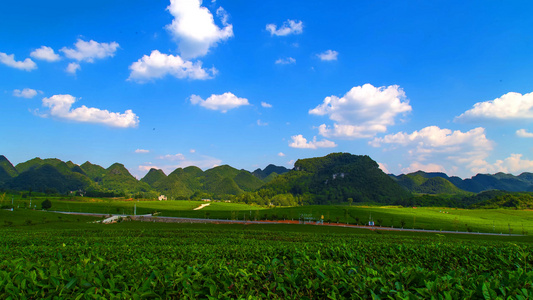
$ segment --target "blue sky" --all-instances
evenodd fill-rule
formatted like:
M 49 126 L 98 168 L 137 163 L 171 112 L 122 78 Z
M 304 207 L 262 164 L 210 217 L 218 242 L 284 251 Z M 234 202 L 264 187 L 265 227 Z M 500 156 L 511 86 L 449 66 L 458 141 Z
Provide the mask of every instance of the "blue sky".
M 503 172 L 516 174 L 533 169 L 533 5 L 528 1 L 286 1 L 194 0 L 152 1 L 53 1 L 4 2 L 0 16 L 0 152 L 15 164 L 35 157 L 56 158 L 81 164 L 87 161 L 106 167 L 120 161 L 139 179 L 152 167 L 162 168 L 167 174 L 179 166 L 195 165 L 204 169 L 223 164 L 250 170 L 272 163 L 289 167 L 299 158 L 318 157 L 333 152 L 345 152 L 371 156 L 387 172 L 398 174 L 419 170 L 436 171 L 466 177 L 481 173 Z

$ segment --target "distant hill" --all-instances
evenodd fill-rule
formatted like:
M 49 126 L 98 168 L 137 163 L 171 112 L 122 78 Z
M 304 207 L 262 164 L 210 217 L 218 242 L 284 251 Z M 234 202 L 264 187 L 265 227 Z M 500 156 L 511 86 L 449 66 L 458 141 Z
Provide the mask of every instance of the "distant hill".
M 415 193 L 430 194 L 465 194 L 467 191 L 462 190 L 452 183 L 447 175 L 443 173 L 427 173 L 420 171 L 412 173 L 406 175 L 392 176 L 400 185 L 404 187 L 408 190 Z
M 159 169 L 151 168 L 147 174 L 141 179 L 141 181 L 146 183 L 152 187 L 155 187 L 156 183 L 159 182 L 167 177 L 165 173 L 161 170 Z
M 87 161 L 83 164 L 80 167 L 90 179 L 98 183 L 101 182 L 103 177 L 106 172 L 106 169 L 98 165 L 93 164 Z
M 276 166 L 272 164 L 269 164 L 266 168 L 262 170 L 259 168 L 253 171 L 252 174 L 256 177 L 262 180 L 264 180 L 268 177 L 273 173 L 276 173 L 276 175 L 280 175 L 286 173 L 291 170 L 281 166 Z
M 396 176 L 392 175 L 398 182 L 401 185 L 414 192 L 424 193 L 420 189 L 421 179 L 442 178 L 450 182 L 460 190 L 476 193 L 492 190 L 497 190 L 517 192 L 524 191 L 533 191 L 533 173 L 523 173 L 518 176 L 503 173 L 489 174 L 478 174 L 468 179 L 464 179 L 454 176 L 450 177 L 443 173 L 428 173 L 421 171 L 411 173 L 409 174 Z M 450 186 L 446 187 L 442 186 L 441 188 L 434 190 L 443 193 L 459 193 L 459 191 L 452 191 Z M 446 182 L 442 181 L 440 182 L 444 184 Z
M 296 162 L 294 169 L 275 178 L 262 188 L 272 190 L 275 194 L 290 193 L 297 196 L 302 195 L 310 203 L 316 204 L 335 203 L 343 203 L 350 197 L 356 202 L 367 202 L 390 203 L 400 199 L 407 198 L 412 195 L 381 170 L 376 162 L 367 156 L 360 156 L 347 153 L 333 153 L 324 157 L 305 159 L 301 159 Z
M 17 190 L 31 190 L 36 192 L 53 193 L 66 193 L 70 191 L 85 190 L 90 189 L 93 185 L 92 181 L 86 176 L 72 171 L 68 172 L 65 171 L 61 172 L 57 167 L 51 164 L 43 163 L 45 164 L 33 166 L 12 179 L 5 184 L 7 188 Z
M 155 199 L 160 193 L 171 199 L 229 199 L 248 203 L 284 205 L 347 203 L 351 197 L 353 202 L 368 202 L 409 206 L 446 205 L 456 207 L 496 207 L 529 208 L 533 190 L 533 173 L 523 173 L 517 176 L 503 173 L 492 174 L 478 174 L 467 180 L 437 172 L 433 173 L 420 171 L 397 176 L 384 174 L 370 157 L 345 153 L 333 153 L 328 156 L 297 160 L 292 170 L 270 164 L 264 169 L 257 169 L 253 172 L 237 169 L 227 165 L 218 166 L 204 171 L 194 166 L 176 169 L 167 176 L 162 170 L 152 169 L 139 181 L 122 164 L 116 163 L 107 168 L 88 162 L 78 165 L 70 161 L 64 162 L 56 158 L 42 159 L 38 157 L 13 166 L 6 157 L 0 155 L 0 190 L 28 191 L 69 195 L 73 192 L 92 197 L 114 197 L 118 196 Z
M 2 155 L 0 155 L 0 186 L 5 182 L 10 180 L 18 175 L 18 171 L 16 169 L 6 157 Z
M 139 181 L 133 176 L 129 172 L 124 166 L 125 165 L 119 163 L 115 163 L 108 168 L 107 168 L 104 174 L 103 174 L 101 186 L 108 190 L 117 191 L 120 193 L 133 193 L 148 192 L 153 190 L 147 183 Z

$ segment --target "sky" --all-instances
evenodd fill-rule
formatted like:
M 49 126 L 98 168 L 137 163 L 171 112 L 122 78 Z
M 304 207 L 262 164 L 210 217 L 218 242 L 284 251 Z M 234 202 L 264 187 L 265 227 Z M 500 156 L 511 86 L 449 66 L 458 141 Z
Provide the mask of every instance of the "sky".
M 479 173 L 533 173 L 533 1 L 341 1 L 147 0 L 35 1 L 3 2 L 0 13 L 0 153 L 16 164 L 36 157 L 55 158 L 80 164 L 86 161 L 106 167 L 120 161 L 136 178 L 142 178 L 150 168 L 161 168 L 167 175 L 176 168 L 192 165 L 205 169 L 224 164 L 251 171 L 273 164 L 291 168 L 296 160 L 341 152 L 371 156 L 386 173 L 400 174 L 417 171 L 440 172 L 467 178 Z

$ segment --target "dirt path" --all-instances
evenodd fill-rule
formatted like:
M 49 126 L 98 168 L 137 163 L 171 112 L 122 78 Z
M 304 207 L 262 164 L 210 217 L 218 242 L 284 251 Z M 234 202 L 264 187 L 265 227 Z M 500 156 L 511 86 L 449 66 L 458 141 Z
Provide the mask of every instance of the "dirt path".
M 193 209 L 194 210 L 199 210 L 204 208 L 205 207 L 210 205 L 210 203 L 205 203 L 207 204 L 202 204 L 198 207 Z

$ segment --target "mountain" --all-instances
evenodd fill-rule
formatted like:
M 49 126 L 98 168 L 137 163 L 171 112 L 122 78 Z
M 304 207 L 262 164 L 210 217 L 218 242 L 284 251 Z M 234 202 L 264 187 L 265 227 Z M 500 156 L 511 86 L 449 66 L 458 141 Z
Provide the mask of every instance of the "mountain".
M 146 183 L 152 187 L 155 187 L 157 184 L 159 182 L 168 176 L 161 170 L 159 169 L 151 168 L 147 174 L 141 179 L 141 181 Z
M 0 155 L 0 186 L 2 186 L 4 182 L 10 180 L 18 175 L 18 171 L 16 169 L 6 157 L 2 155 Z
M 124 166 L 125 165 L 119 163 L 115 163 L 106 169 L 103 175 L 101 185 L 103 188 L 125 194 L 127 193 L 131 193 L 148 192 L 153 190 L 147 183 L 139 181 L 133 176 L 129 172 Z
M 167 176 L 153 183 L 152 186 L 162 194 L 166 195 L 168 198 L 181 199 L 187 199 L 193 195 L 197 191 L 202 190 L 202 185 L 198 178 L 202 176 L 203 172 L 200 168 L 193 166 L 176 169 Z
M 276 173 L 276 175 L 280 175 L 288 172 L 290 170 L 282 166 L 276 166 L 272 164 L 269 164 L 266 168 L 262 170 L 259 168 L 252 172 L 252 175 L 262 180 L 264 180 L 268 177 L 273 173 Z
M 87 161 L 79 167 L 85 172 L 85 173 L 89 178 L 95 182 L 101 182 L 103 177 L 106 172 L 106 169 L 98 165 L 93 164 Z
M 533 173 L 523 173 L 518 176 L 504 173 L 488 174 L 478 174 L 468 179 L 462 179 L 456 176 L 448 177 L 446 174 L 437 172 L 432 173 L 428 173 L 421 171 L 397 176 L 392 175 L 398 182 L 401 185 L 414 192 L 425 193 L 418 188 L 424 179 L 438 178 L 442 178 L 448 181 L 461 190 L 476 193 L 492 190 L 497 190 L 517 192 L 524 191 L 533 191 Z M 443 186 L 435 190 L 439 193 L 460 193 L 460 191 L 453 191 L 453 189 L 443 181 L 440 181 L 448 187 Z
M 38 192 L 53 193 L 66 193 L 70 191 L 83 190 L 90 189 L 93 185 L 92 181 L 86 176 L 81 174 L 70 171 L 71 172 L 60 171 L 60 168 L 51 164 L 45 163 L 41 165 L 35 165 L 13 178 L 5 184 L 7 188 L 17 190 L 30 190 Z
M 324 157 L 305 159 L 301 159 L 296 162 L 293 170 L 278 176 L 262 188 L 271 190 L 275 194 L 289 193 L 309 199 L 310 204 L 340 203 L 345 202 L 350 198 L 357 202 L 367 202 L 390 203 L 402 199 L 411 197 L 411 194 L 380 169 L 377 163 L 367 156 L 354 155 L 347 153 L 333 153 Z
M 221 197 L 225 195 L 239 195 L 245 192 L 256 190 L 265 183 L 245 170 L 239 170 L 227 165 L 221 165 L 205 171 L 193 166 L 177 169 L 164 178 L 160 176 L 150 184 L 152 187 L 168 197 L 179 199 L 187 199 L 191 197 L 199 198 L 206 197 Z M 150 177 L 155 177 L 155 170 Z
M 464 194 L 467 192 L 460 189 L 450 181 L 450 177 L 443 173 L 428 173 L 421 171 L 416 172 L 412 173 L 406 175 L 392 176 L 400 185 L 404 187 L 408 190 L 415 193 L 430 194 Z

